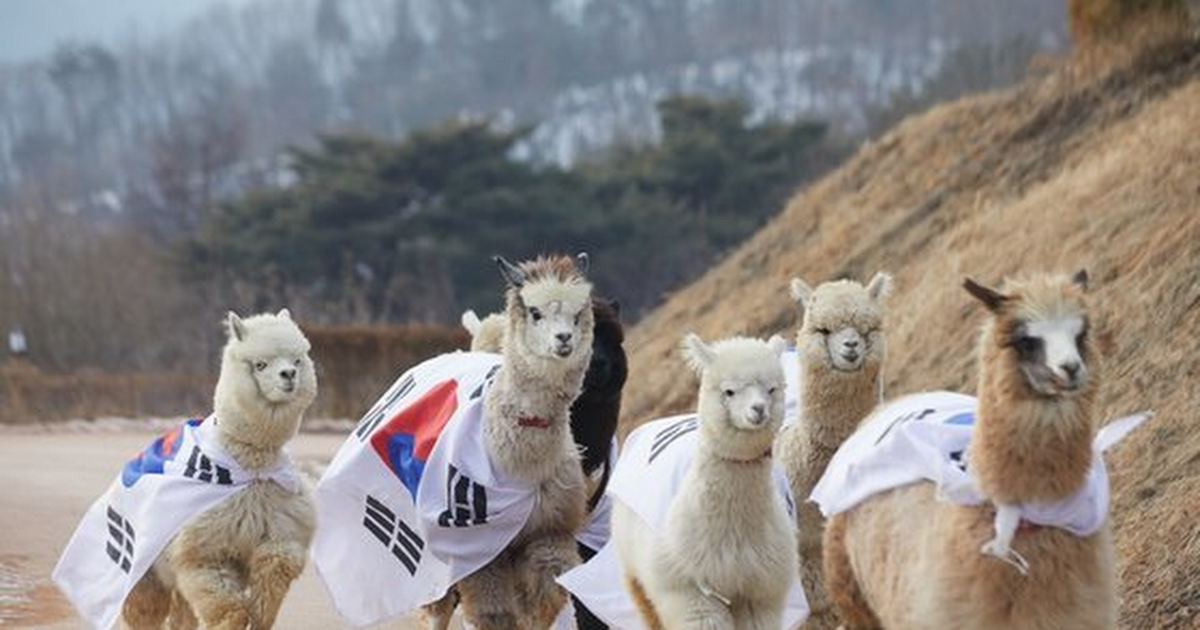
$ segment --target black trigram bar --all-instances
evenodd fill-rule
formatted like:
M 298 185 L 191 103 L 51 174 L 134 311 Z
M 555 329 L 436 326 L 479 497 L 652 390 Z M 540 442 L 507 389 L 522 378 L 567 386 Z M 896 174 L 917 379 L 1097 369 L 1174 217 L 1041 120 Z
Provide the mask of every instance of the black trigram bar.
M 130 573 L 133 553 L 133 546 L 135 538 L 133 529 L 130 523 L 125 519 L 110 506 L 106 509 L 108 520 L 107 525 L 110 537 L 106 544 L 106 554 L 125 573 Z
M 231 485 L 232 481 L 229 469 L 214 463 L 201 451 L 198 445 L 194 445 L 186 465 L 184 476 L 208 483 L 214 483 L 214 473 L 215 481 L 218 485 Z
M 363 524 L 405 567 L 414 576 L 422 557 L 424 545 L 423 539 L 381 502 L 367 495 L 365 513 Z
M 474 400 L 480 397 L 488 384 L 490 384 L 495 375 L 501 367 L 501 364 L 497 364 L 490 368 L 483 381 L 469 396 L 469 400 Z
M 665 428 L 655 435 L 652 445 L 648 463 L 652 463 L 668 446 L 680 437 L 698 429 L 698 420 L 693 416 L 676 422 Z
M 355 434 L 361 442 L 366 439 L 383 420 L 386 412 L 395 402 L 408 394 L 415 386 L 415 378 L 410 375 L 386 393 L 385 397 L 378 401 L 367 413 L 362 419 L 355 431 Z
M 447 508 L 439 517 L 439 525 L 443 527 L 465 527 L 473 525 L 487 524 L 487 496 L 485 487 L 475 483 L 468 477 L 464 475 L 454 466 L 450 464 L 447 485 Z
M 911 421 L 920 420 L 936 412 L 936 409 L 925 409 L 918 412 L 911 412 L 898 417 L 889 424 L 880 436 L 876 439 L 875 444 L 878 445 L 883 441 L 893 428 L 900 424 Z

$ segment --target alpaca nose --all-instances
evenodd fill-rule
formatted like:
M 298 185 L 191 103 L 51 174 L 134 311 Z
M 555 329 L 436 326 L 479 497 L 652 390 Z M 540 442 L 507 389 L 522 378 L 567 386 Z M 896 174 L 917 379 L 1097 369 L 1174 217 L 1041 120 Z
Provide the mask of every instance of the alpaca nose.
M 280 376 L 287 380 L 291 380 L 295 378 L 297 372 L 295 368 L 289 368 L 281 371 Z
M 559 333 L 554 336 L 562 343 L 569 343 L 572 337 L 572 333 L 568 332 L 562 332 L 564 333 Z
M 854 349 L 859 346 L 859 341 L 856 339 L 845 340 L 844 344 L 847 348 Z
M 765 416 L 766 407 L 764 403 L 758 403 L 753 405 L 752 405 L 751 409 L 754 414 L 756 420 L 762 420 Z
M 1073 381 L 1077 379 L 1081 366 L 1079 362 L 1073 361 L 1060 364 L 1060 367 L 1070 380 Z

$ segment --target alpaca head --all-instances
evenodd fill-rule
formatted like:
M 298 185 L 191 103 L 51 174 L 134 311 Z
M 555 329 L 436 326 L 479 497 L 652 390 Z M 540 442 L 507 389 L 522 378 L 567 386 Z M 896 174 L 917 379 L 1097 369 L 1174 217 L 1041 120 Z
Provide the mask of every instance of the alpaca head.
M 506 313 L 508 322 L 504 349 L 520 353 L 524 358 L 546 361 L 568 361 L 573 364 L 587 365 L 591 353 L 593 333 L 593 315 L 591 305 L 591 284 L 586 280 L 587 256 L 581 253 L 576 260 L 563 256 L 545 257 L 515 265 L 497 255 L 495 259 L 508 284 Z
M 298 427 L 300 415 L 313 401 L 318 391 L 313 364 L 309 356 L 310 344 L 285 308 L 276 314 L 262 314 L 243 319 L 233 312 L 228 313 L 226 324 L 229 338 L 224 349 L 220 375 L 216 388 L 215 409 L 222 430 L 234 434 L 238 441 L 265 447 L 280 445 L 294 434 Z
M 785 381 L 779 359 L 786 347 L 786 342 L 781 337 L 773 337 L 769 342 L 739 336 L 708 345 L 694 334 L 688 334 L 683 341 L 684 354 L 688 362 L 700 377 L 698 412 L 702 430 L 718 453 L 727 458 L 747 460 L 758 458 L 768 451 L 783 418 Z
M 842 280 L 824 283 L 813 289 L 798 278 L 793 278 L 790 285 L 792 297 L 805 311 L 803 322 L 797 336 L 797 345 L 805 361 L 814 366 L 826 366 L 840 372 L 858 372 L 866 366 L 877 366 L 883 359 L 884 341 L 882 332 L 884 303 L 891 289 L 891 276 L 880 271 L 866 287 L 852 280 Z
M 1001 290 L 992 290 L 967 278 L 963 287 L 987 307 L 993 316 L 984 329 L 981 357 L 999 357 L 985 362 L 982 369 L 995 371 L 996 375 L 1019 375 L 1028 393 L 1041 397 L 1066 398 L 1077 396 L 1089 389 L 1092 353 L 1086 303 L 1087 273 L 1082 270 L 1073 276 L 1044 274 L 1007 281 Z
M 618 301 L 595 297 L 592 301 L 594 328 L 591 360 L 584 380 L 584 394 L 592 393 L 608 397 L 619 396 L 627 377 L 627 362 L 625 352 L 623 348 L 624 332 L 620 319 Z

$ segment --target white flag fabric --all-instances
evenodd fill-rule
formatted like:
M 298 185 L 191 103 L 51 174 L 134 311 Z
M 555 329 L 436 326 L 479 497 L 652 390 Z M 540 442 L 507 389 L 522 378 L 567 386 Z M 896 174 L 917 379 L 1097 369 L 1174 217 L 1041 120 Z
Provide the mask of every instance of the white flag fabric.
M 216 419 L 191 420 L 157 439 L 126 465 L 102 497 L 91 505 L 68 544 L 51 576 L 89 625 L 100 630 L 111 628 L 119 617 L 125 598 L 178 532 L 189 521 L 257 481 L 270 480 L 293 492 L 301 492 L 301 484 L 286 453 L 271 470 L 256 473 L 244 470 L 220 445 L 216 435 Z
M 482 433 L 485 394 L 501 364 L 500 354 L 456 352 L 429 360 L 404 373 L 369 411 L 338 452 L 316 488 L 319 526 L 311 554 L 341 616 L 356 626 L 369 626 L 440 598 L 451 585 L 489 563 L 523 527 L 536 502 L 535 488 L 526 482 L 508 477 L 491 465 Z
M 802 393 L 800 379 L 800 354 L 795 344 L 789 344 L 787 348 L 780 356 L 780 362 L 785 378 L 785 405 L 783 426 L 787 426 L 795 423 L 799 417 Z
M 668 508 L 691 464 L 698 437 L 699 422 L 694 413 L 665 418 L 644 424 L 629 435 L 608 488 L 608 495 L 630 508 L 656 532 L 663 527 Z M 558 581 L 611 627 L 621 630 L 641 630 L 645 627 L 625 587 L 624 573 L 614 544 L 609 542 L 589 561 L 561 576 Z M 783 628 L 795 628 L 807 618 L 809 609 L 797 574 L 788 595 Z M 786 478 L 778 464 L 773 464 L 772 473 L 779 497 L 790 517 L 794 517 L 794 506 Z
M 977 505 L 990 501 L 978 489 L 966 460 L 977 408 L 975 397 L 949 392 L 935 391 L 904 397 L 878 408 L 835 454 L 811 496 L 826 517 L 848 510 L 875 494 L 915 482 L 930 481 L 937 485 L 939 499 L 962 505 Z M 1099 431 L 1093 443 L 1093 462 L 1085 483 L 1075 494 L 1061 501 L 1018 504 L 1022 519 L 1040 525 L 1061 528 L 1080 536 L 1088 536 L 1101 529 L 1107 516 L 1110 496 L 1107 474 L 1102 453 L 1143 422 L 1151 414 L 1143 413 L 1117 419 Z

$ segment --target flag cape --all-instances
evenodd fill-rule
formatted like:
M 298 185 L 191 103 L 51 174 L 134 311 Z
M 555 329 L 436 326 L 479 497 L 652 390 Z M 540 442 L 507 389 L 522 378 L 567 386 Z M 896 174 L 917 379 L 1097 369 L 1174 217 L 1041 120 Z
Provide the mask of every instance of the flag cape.
M 271 480 L 296 493 L 302 488 L 287 454 L 271 470 L 256 473 L 244 470 L 218 443 L 214 419 L 204 420 L 191 420 L 157 439 L 126 464 L 104 495 L 92 504 L 70 540 L 51 576 L 84 619 L 96 629 L 112 628 L 118 617 L 125 598 L 184 524 L 259 480 Z
M 353 625 L 369 626 L 440 598 L 451 585 L 486 565 L 509 544 L 525 523 L 536 502 L 536 488 L 527 482 L 508 477 L 490 463 L 482 430 L 485 394 L 503 358 L 497 354 L 456 352 L 425 361 L 400 377 L 360 422 L 339 451 L 319 483 L 316 491 L 319 525 L 312 556 L 340 614 Z
M 609 485 L 608 494 L 631 509 L 655 531 L 661 531 L 668 509 L 691 463 L 698 436 L 698 420 L 694 413 L 660 419 L 643 425 L 629 435 Z M 613 627 L 623 630 L 641 630 L 645 627 L 625 587 L 625 580 L 615 544 L 606 544 L 591 560 L 560 577 L 559 582 L 586 605 L 592 612 Z M 791 585 L 784 614 L 784 628 L 794 628 L 806 620 L 809 609 L 797 574 Z M 779 497 L 790 517 L 794 518 L 794 507 L 785 475 L 777 464 L 773 464 L 772 473 Z
M 937 485 L 939 499 L 963 505 L 978 505 L 990 500 L 979 491 L 970 473 L 966 455 L 973 428 L 977 406 L 976 398 L 950 392 L 929 392 L 900 398 L 876 410 L 856 432 L 837 451 L 811 496 L 826 517 L 848 510 L 875 494 L 915 482 L 930 481 Z M 1103 526 L 1109 506 L 1109 485 L 1102 453 L 1143 422 L 1150 414 L 1137 414 L 1116 420 L 1099 431 L 1093 443 L 1093 462 L 1085 483 L 1075 494 L 1061 501 L 1019 504 L 1021 519 L 1040 525 L 1063 528 L 1079 536 L 1090 536 Z

